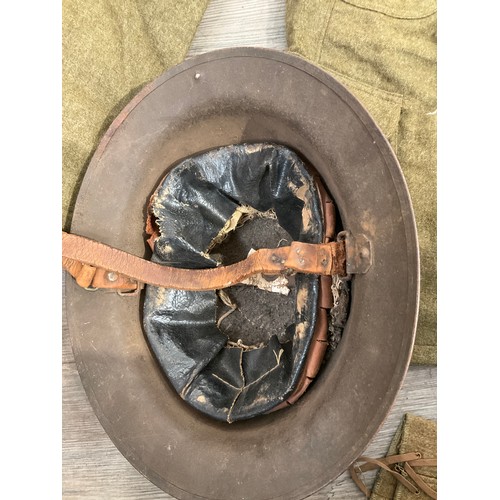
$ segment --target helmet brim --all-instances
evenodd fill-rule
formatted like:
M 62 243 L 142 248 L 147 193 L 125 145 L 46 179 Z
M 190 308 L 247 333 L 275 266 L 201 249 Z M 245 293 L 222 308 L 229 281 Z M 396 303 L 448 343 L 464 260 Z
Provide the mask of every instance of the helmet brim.
M 83 290 L 71 280 L 66 281 L 66 299 L 69 330 L 79 373 L 93 409 L 115 445 L 136 468 L 160 488 L 177 498 L 242 499 L 305 498 L 342 473 L 363 451 L 389 412 L 409 365 L 415 335 L 419 294 L 419 260 L 416 226 L 405 180 L 393 151 L 372 118 L 350 92 L 326 72 L 296 56 L 268 49 L 240 48 L 211 52 L 182 62 L 145 87 L 118 116 L 104 136 L 86 172 L 75 207 L 71 231 L 143 257 L 149 257 L 144 228 L 147 200 L 170 167 L 186 157 L 221 146 L 246 142 L 269 141 L 291 147 L 316 168 L 333 197 L 345 228 L 356 234 L 365 234 L 372 243 L 373 263 L 368 273 L 353 276 L 350 315 L 340 344 L 310 390 L 289 409 L 230 425 L 212 420 L 185 404 L 166 380 L 148 346 L 142 327 L 142 297 Z

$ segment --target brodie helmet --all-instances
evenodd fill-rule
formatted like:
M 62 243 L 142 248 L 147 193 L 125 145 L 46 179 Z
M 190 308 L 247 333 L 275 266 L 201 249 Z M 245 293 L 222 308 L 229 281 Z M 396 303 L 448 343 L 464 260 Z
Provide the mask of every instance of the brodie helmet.
M 116 118 L 94 154 L 77 199 L 70 234 L 63 233 L 63 263 L 76 280 L 66 280 L 68 323 L 77 365 L 87 395 L 103 427 L 125 457 L 156 485 L 177 498 L 304 498 L 342 473 L 362 452 L 386 416 L 407 371 L 414 339 L 418 305 L 419 265 L 415 223 L 406 184 L 390 146 L 368 113 L 340 83 L 317 67 L 293 55 L 265 49 L 242 48 L 217 51 L 184 61 L 145 87 Z

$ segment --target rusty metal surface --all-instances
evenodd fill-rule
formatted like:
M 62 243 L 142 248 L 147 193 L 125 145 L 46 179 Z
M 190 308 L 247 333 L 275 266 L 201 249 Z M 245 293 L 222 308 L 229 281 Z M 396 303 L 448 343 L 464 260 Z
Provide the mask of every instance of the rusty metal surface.
M 387 415 L 406 373 L 414 340 L 419 287 L 418 256 L 415 223 L 406 186 L 394 153 L 366 111 L 338 82 L 318 68 L 294 56 L 266 49 L 225 49 L 185 61 L 147 86 L 123 111 L 105 135 L 89 167 L 77 200 L 71 231 L 145 257 L 149 256 L 144 237 L 145 201 L 171 165 L 192 154 L 228 144 L 269 140 L 292 147 L 319 171 L 337 206 L 344 226 L 355 234 L 365 234 L 372 243 L 372 266 L 366 274 L 353 276 L 351 310 L 342 341 L 314 384 L 292 408 L 232 425 L 210 420 L 181 401 L 156 364 L 141 330 L 141 295 L 126 297 L 98 292 L 89 293 L 68 279 L 66 293 L 69 330 L 79 372 L 91 404 L 107 433 L 129 461 L 158 486 L 177 498 L 245 499 L 304 498 L 343 472 L 367 445 Z
M 345 243 L 345 257 L 346 271 L 347 275 L 358 274 L 364 274 L 368 272 L 372 264 L 372 247 L 369 238 L 363 234 L 358 234 L 354 235 L 349 231 L 342 231 L 338 236 L 338 241 L 341 241 Z

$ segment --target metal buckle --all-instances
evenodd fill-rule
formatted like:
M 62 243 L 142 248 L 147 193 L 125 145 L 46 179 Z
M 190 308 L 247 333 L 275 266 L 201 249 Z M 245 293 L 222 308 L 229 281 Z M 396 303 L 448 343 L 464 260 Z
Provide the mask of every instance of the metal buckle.
M 353 235 L 350 231 L 346 230 L 338 233 L 337 238 L 338 242 L 344 241 L 346 254 L 346 272 L 348 276 L 352 274 L 366 274 L 372 265 L 372 252 L 370 240 L 363 234 Z

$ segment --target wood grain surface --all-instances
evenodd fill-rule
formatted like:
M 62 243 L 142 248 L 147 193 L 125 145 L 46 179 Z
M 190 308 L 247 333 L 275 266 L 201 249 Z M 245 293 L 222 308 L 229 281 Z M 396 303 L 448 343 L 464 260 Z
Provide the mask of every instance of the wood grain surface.
M 173 498 L 156 487 L 130 465 L 113 444 L 99 423 L 88 401 L 77 371 L 71 347 L 65 313 L 65 305 L 63 300 L 63 325 L 62 332 L 63 426 L 62 430 L 63 452 L 62 489 L 63 499 L 168 499 Z M 285 17 L 285 1 L 245 0 L 211 0 L 193 42 L 188 57 L 220 48 L 239 46 L 257 46 L 286 50 Z M 391 439 L 404 414 L 408 412 L 436 420 L 436 368 L 411 366 L 403 386 L 387 419 L 364 453 L 376 457 L 385 455 Z M 361 499 L 365 496 L 358 490 L 348 475 L 346 472 L 313 495 L 308 500 Z M 368 484 L 373 480 L 374 474 L 366 476 Z

